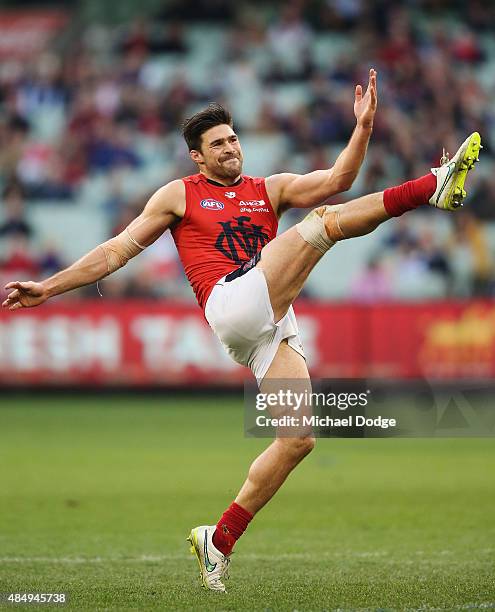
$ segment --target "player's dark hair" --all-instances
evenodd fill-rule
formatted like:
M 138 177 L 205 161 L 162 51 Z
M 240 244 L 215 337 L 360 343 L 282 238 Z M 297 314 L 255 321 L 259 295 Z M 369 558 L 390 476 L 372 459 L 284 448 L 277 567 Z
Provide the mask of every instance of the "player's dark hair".
M 183 136 L 188 146 L 189 150 L 200 150 L 201 146 L 201 138 L 203 133 L 216 126 L 226 124 L 233 128 L 233 121 L 230 112 L 217 103 L 210 103 L 206 108 L 198 112 L 183 122 L 182 129 Z

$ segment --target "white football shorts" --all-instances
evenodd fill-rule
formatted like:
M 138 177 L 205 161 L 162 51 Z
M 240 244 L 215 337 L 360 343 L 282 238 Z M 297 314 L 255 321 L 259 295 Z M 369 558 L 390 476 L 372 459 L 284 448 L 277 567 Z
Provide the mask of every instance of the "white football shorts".
M 266 280 L 262 270 L 253 266 L 249 271 L 229 281 L 230 274 L 220 279 L 215 285 L 206 303 L 205 316 L 210 326 L 234 361 L 251 369 L 259 384 L 263 379 L 272 362 L 281 342 L 286 339 L 291 347 L 305 358 L 295 315 L 292 306 L 281 320 L 275 323 Z

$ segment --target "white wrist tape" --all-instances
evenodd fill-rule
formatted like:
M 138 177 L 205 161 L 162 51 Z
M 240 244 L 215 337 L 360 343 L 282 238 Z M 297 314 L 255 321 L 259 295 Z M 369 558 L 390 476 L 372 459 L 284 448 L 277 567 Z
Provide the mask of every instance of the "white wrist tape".
M 323 254 L 325 254 L 336 242 L 345 238 L 339 223 L 339 216 L 342 204 L 334 206 L 323 206 L 313 210 L 299 223 L 296 226 L 297 231 L 303 239 Z

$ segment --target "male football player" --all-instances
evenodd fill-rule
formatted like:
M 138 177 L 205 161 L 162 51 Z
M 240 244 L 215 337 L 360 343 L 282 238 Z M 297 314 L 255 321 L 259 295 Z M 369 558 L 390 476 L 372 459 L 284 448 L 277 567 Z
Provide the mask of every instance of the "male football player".
M 229 113 L 217 104 L 212 104 L 183 123 L 183 133 L 192 159 L 198 166 L 199 173 L 166 184 L 151 197 L 141 214 L 119 235 L 98 246 L 68 268 L 41 282 L 10 281 L 5 288 L 11 291 L 2 305 L 11 310 L 36 306 L 56 295 L 95 282 L 116 271 L 170 229 L 189 280 L 209 324 L 233 359 L 251 369 L 260 386 L 272 379 L 310 380 L 292 305 L 309 274 L 319 260 L 336 242 L 367 234 L 386 220 L 426 204 L 448 211 L 457 209 L 465 196 L 464 184 L 467 173 L 478 159 L 481 138 L 477 132 L 468 137 L 454 156 L 421 178 L 336 206 L 322 205 L 329 197 L 347 190 L 351 187 L 363 161 L 372 131 L 377 102 L 376 72 L 371 69 L 366 93 L 358 84 L 355 91 L 354 111 L 357 124 L 348 144 L 331 168 L 300 175 L 282 172 L 263 179 L 242 175 L 242 150 Z M 189 538 L 199 562 L 203 586 L 216 591 L 225 591 L 223 582 L 233 547 L 254 516 L 274 495 L 297 464 L 313 449 L 314 439 L 309 431 L 297 437 L 278 437 L 250 466 L 247 477 L 237 496 L 215 525 L 193 528 Z M 278 217 L 290 207 L 315 208 L 297 225 L 276 237 Z

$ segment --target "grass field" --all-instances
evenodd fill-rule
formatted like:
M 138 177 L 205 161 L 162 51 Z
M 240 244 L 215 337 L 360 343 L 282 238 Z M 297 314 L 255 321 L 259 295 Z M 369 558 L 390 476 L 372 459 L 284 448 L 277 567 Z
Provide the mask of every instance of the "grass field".
M 201 590 L 196 560 L 189 554 L 185 539 L 192 525 L 214 522 L 233 498 L 252 459 L 268 442 L 243 437 L 242 400 L 165 396 L 77 396 L 3 397 L 0 412 L 0 591 L 68 592 L 72 609 L 153 610 L 451 610 L 495 607 L 495 439 L 430 439 L 320 440 L 315 450 L 296 471 L 272 503 L 260 513 L 236 548 L 226 595 Z

